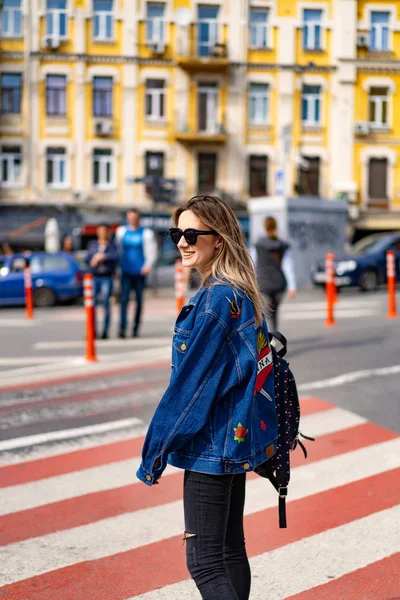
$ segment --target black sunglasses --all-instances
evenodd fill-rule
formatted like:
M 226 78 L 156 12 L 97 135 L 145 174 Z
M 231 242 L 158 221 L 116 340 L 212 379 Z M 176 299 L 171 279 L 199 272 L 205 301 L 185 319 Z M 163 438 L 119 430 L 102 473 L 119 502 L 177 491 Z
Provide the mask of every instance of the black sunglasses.
M 182 236 L 183 236 L 188 244 L 192 246 L 196 244 L 199 235 L 218 235 L 217 231 L 209 230 L 206 231 L 202 230 L 198 230 L 190 228 L 183 231 L 178 228 L 169 228 L 169 234 L 172 241 L 177 246 Z

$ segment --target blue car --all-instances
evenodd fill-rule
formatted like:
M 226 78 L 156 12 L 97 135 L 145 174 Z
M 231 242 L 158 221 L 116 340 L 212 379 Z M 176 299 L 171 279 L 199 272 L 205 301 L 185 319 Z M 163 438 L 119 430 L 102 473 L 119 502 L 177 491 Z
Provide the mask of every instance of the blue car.
M 24 305 L 24 270 L 26 266 L 30 266 L 32 278 L 34 305 L 40 307 L 52 306 L 59 301 L 75 300 L 82 297 L 82 272 L 76 260 L 70 254 L 61 252 L 52 254 L 42 252 L 0 256 L 0 305 Z
M 338 287 L 359 287 L 362 292 L 378 290 L 379 285 L 387 281 L 386 270 L 386 253 L 390 250 L 394 251 L 395 255 L 396 275 L 396 281 L 400 281 L 400 232 L 392 234 L 373 236 L 368 240 L 360 240 L 360 243 L 353 247 L 353 251 L 346 256 L 335 258 L 335 262 L 336 280 Z M 325 285 L 326 278 L 325 273 L 325 265 L 324 261 L 320 261 L 312 271 L 311 276 L 313 283 L 321 286 Z

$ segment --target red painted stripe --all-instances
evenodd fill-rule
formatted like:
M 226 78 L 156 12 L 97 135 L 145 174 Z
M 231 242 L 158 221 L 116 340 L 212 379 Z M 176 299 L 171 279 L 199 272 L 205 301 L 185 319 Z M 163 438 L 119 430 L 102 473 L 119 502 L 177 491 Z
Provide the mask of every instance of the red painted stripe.
M 112 443 L 94 448 L 75 451 L 57 456 L 34 460 L 10 466 L 0 467 L 0 488 L 26 483 L 54 476 L 128 459 L 140 455 L 144 439 L 143 436 L 135 439 Z M 302 414 L 310 414 L 332 408 L 335 406 L 315 398 L 309 399 L 307 398 L 301 401 Z
M 313 588 L 305 592 L 286 598 L 286 600 L 330 600 L 334 599 L 369 600 L 400 600 L 400 585 L 399 581 L 400 567 L 400 553 L 397 553 L 332 581 L 323 585 Z
M 156 506 L 179 500 L 182 495 L 182 485 L 183 473 L 169 475 L 165 485 L 150 487 L 137 484 L 80 496 L 35 508 L 6 515 L 0 517 L 0 544 L 4 545 L 43 535 L 84 525 L 122 514 Z M 370 423 L 322 437 L 315 443 L 316 447 L 307 460 L 307 464 L 384 441 L 397 437 L 397 435 L 378 426 Z M 302 451 L 296 451 L 293 455 L 295 467 L 306 463 Z M 250 480 L 258 477 L 255 473 L 249 473 Z
M 9 600 L 20 600 L 24 598 L 31 600 L 73 600 L 80 598 L 87 600 L 116 600 L 141 594 L 188 578 L 181 535 L 97 560 L 82 562 L 0 588 Z M 258 555 L 339 526 L 395 506 L 400 500 L 400 488 L 392 484 L 400 475 L 400 468 L 292 502 L 288 504 L 288 529 L 279 531 L 276 507 L 245 516 L 246 540 L 249 556 Z M 379 489 L 379 494 L 370 492 Z
M 327 411 L 338 407 L 333 404 L 323 400 L 313 397 L 302 397 L 300 401 L 301 409 L 301 416 L 303 417 L 314 413 Z
M 170 366 L 170 360 L 162 360 L 164 361 L 151 362 L 147 364 L 126 367 L 106 370 L 99 372 L 95 372 L 83 374 L 75 374 L 70 376 L 52 379 L 44 379 L 37 381 L 28 381 L 24 383 L 4 386 L 0 386 L 0 392 L 26 390 L 27 388 L 34 389 L 53 386 L 64 383 L 90 380 L 99 378 L 100 377 L 104 378 L 126 373 L 130 373 L 143 370 L 152 370 Z

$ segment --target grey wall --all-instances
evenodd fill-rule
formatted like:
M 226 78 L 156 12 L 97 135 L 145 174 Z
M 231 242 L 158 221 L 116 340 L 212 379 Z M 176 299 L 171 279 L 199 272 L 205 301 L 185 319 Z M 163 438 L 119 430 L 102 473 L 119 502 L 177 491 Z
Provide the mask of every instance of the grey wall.
M 250 243 L 254 244 L 259 237 L 264 234 L 263 222 L 266 216 L 274 216 L 278 222 L 279 236 L 290 243 L 294 259 L 297 283 L 298 287 L 310 285 L 310 271 L 317 261 L 324 259 L 328 251 L 334 252 L 336 256 L 341 256 L 345 253 L 347 216 L 348 212 L 347 204 L 344 200 L 333 201 L 310 197 L 291 198 L 271 197 L 250 200 L 249 204 L 250 226 Z

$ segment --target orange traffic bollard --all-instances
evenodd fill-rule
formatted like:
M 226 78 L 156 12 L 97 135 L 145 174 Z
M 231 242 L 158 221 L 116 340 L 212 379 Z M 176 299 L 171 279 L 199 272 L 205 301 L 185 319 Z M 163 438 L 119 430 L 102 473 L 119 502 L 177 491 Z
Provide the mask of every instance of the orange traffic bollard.
M 387 318 L 397 318 L 398 316 L 396 305 L 396 284 L 395 261 L 395 253 L 392 251 L 388 251 L 386 257 L 387 255 L 387 274 L 388 296 L 388 309 Z
M 183 271 L 182 260 L 178 259 L 175 266 L 175 288 L 176 304 L 177 314 L 179 314 L 185 303 Z
M 32 280 L 31 271 L 28 265 L 24 270 L 24 287 L 25 293 L 26 315 L 27 319 L 33 319 L 33 297 Z
M 336 325 L 334 314 L 334 308 L 336 292 L 335 272 L 334 261 L 334 254 L 329 252 L 326 256 L 325 266 L 326 274 L 326 288 L 327 310 L 327 317 L 325 322 L 325 326 L 330 327 Z
M 95 344 L 95 325 L 94 302 L 94 280 L 92 274 L 85 274 L 83 282 L 84 296 L 84 303 L 86 311 L 86 360 L 93 362 L 97 360 Z

